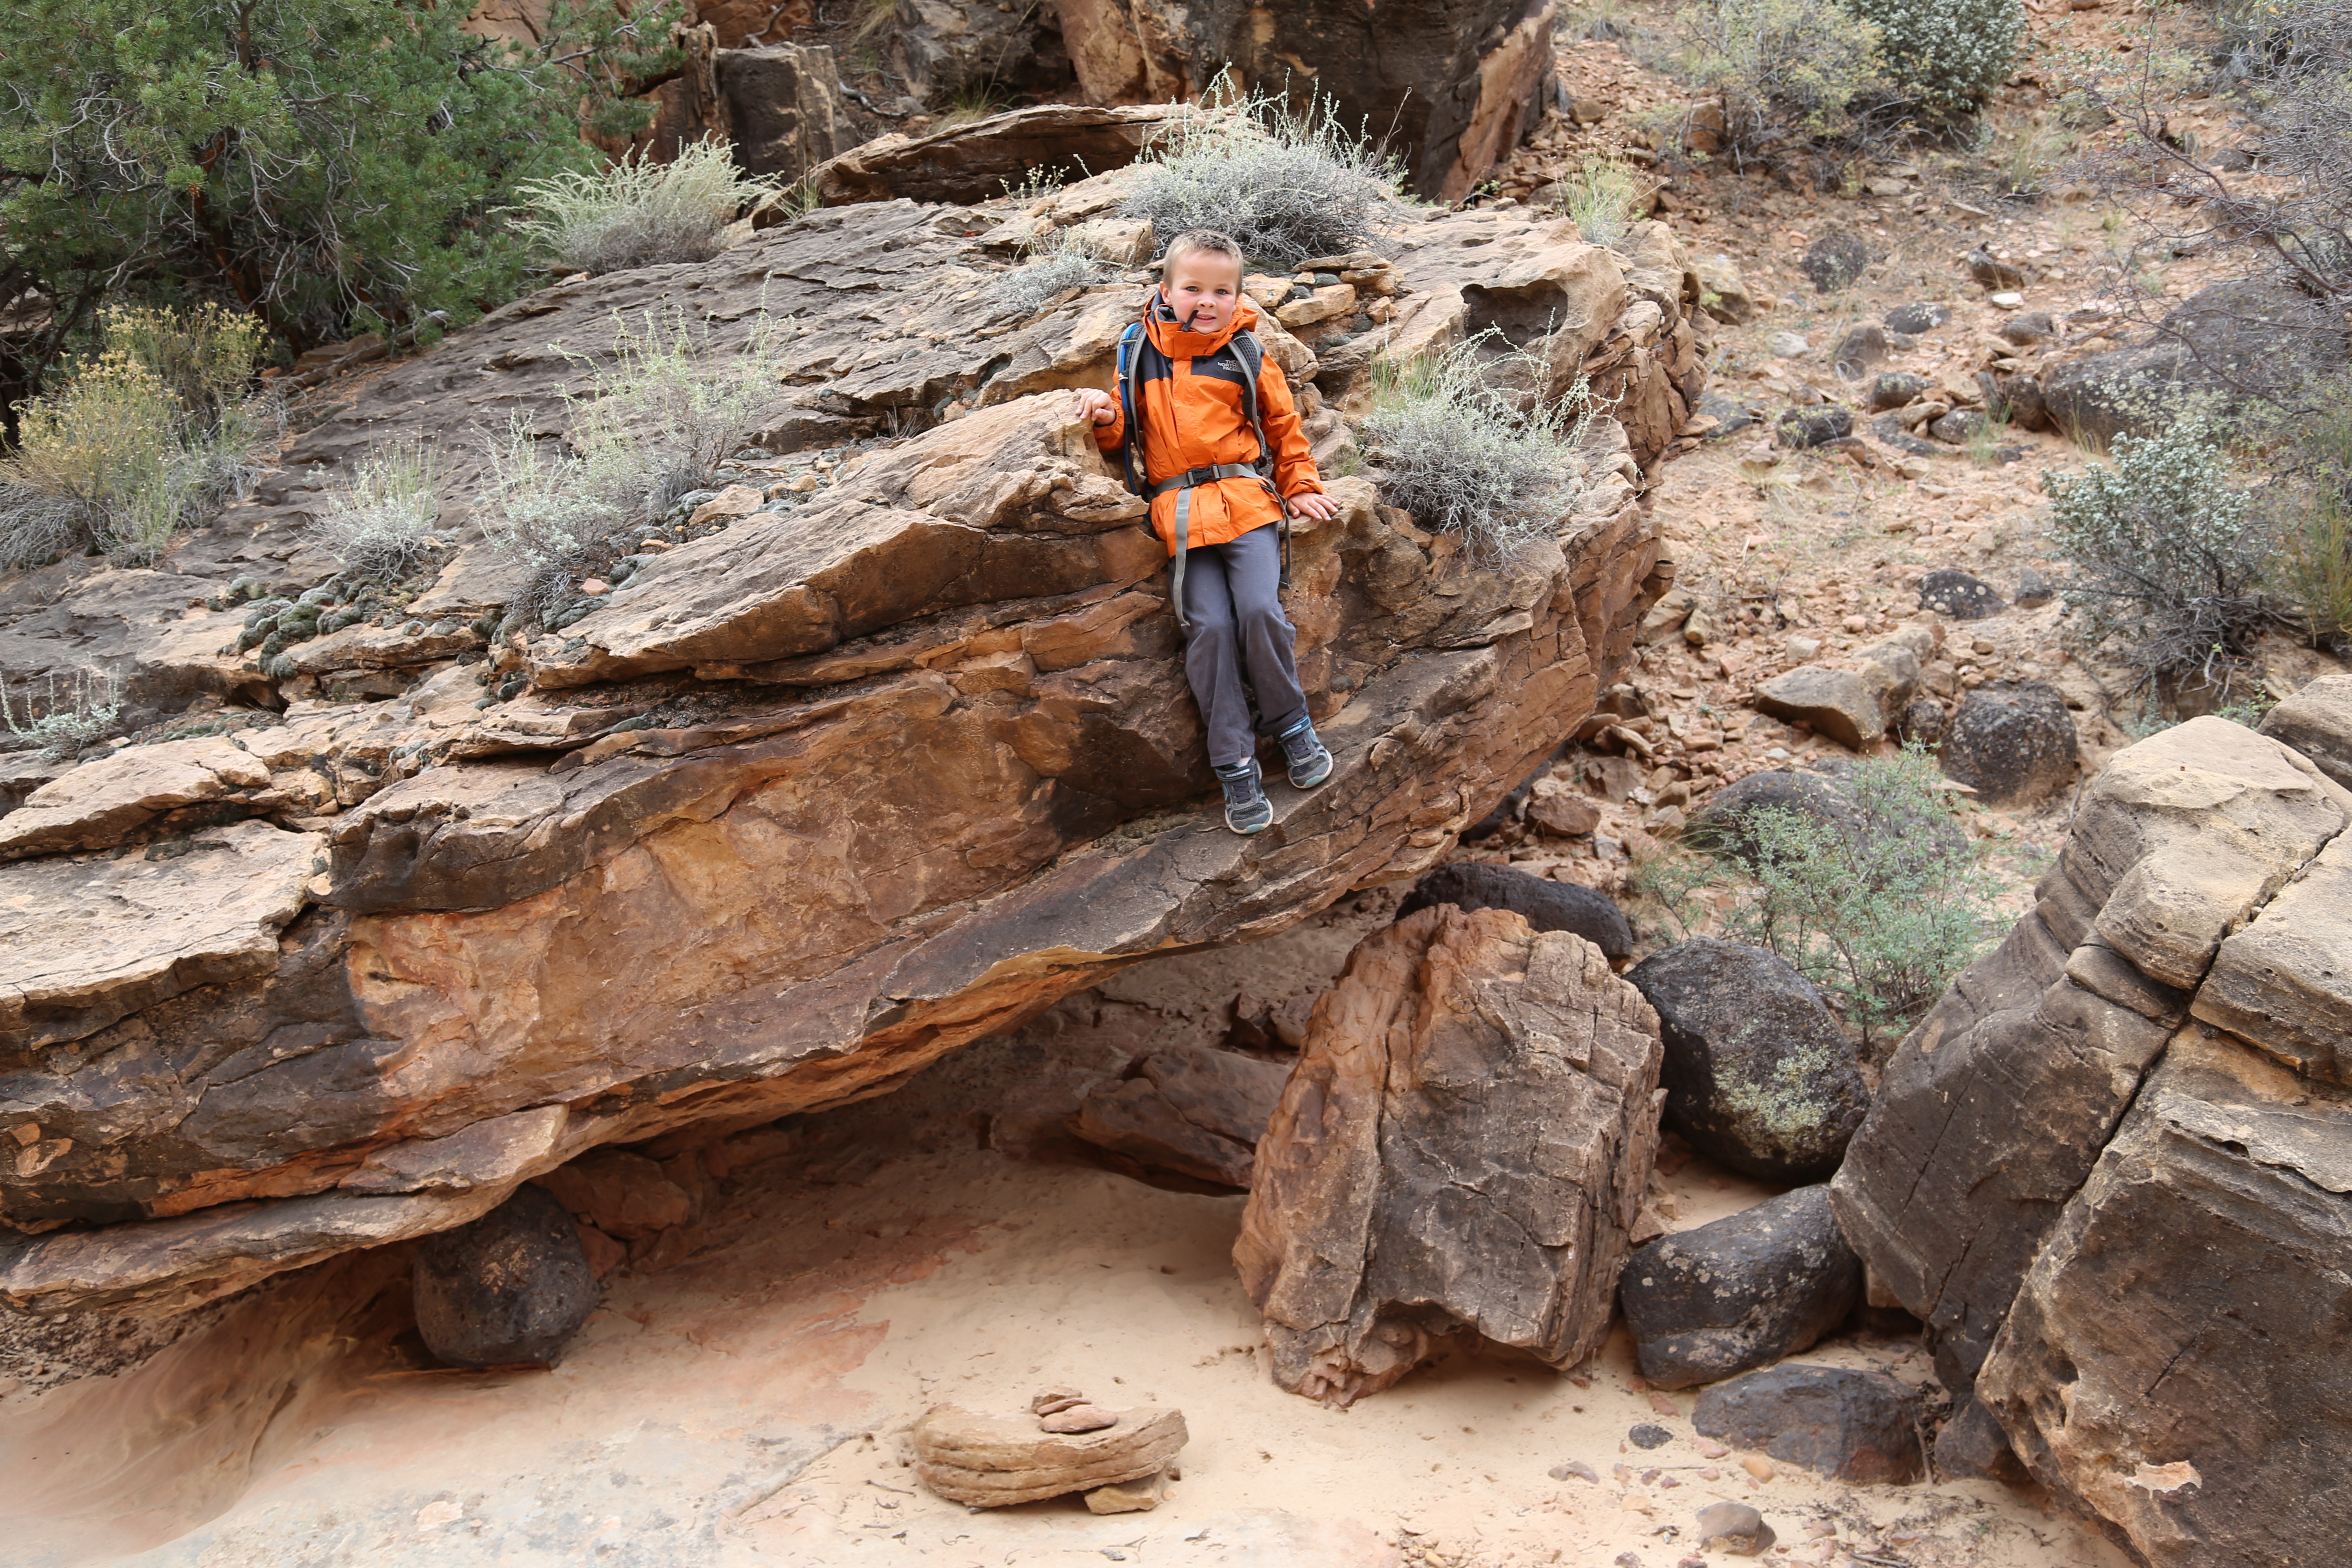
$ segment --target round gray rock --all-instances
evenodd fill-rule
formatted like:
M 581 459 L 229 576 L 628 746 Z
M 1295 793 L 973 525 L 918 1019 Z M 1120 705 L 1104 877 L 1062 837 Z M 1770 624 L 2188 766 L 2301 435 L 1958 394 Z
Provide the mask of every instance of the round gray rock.
M 1834 1172 L 1870 1104 L 1853 1047 L 1816 988 L 1781 958 L 1763 949 L 1700 938 L 1654 954 L 1626 974 L 1659 1014 L 1665 1054 L 1660 1080 L 1666 1090 L 1665 1121 L 1703 1153 L 1748 1175 L 1787 1184 L 1820 1181 Z
M 1621 1280 L 1620 1297 L 1645 1380 L 1659 1388 L 1678 1389 L 1722 1380 L 1808 1349 L 1862 1301 L 1863 1267 L 1834 1222 L 1825 1184 L 1798 1189 L 1714 1223 L 1660 1238 L 1632 1254 Z
M 2081 766 L 2076 731 L 2061 692 L 2044 682 L 1993 681 L 1968 693 L 1948 722 L 1939 753 L 1946 775 L 1974 789 L 1980 802 L 1996 805 L 2025 803 L 2042 798 L 2074 784 Z
M 552 1363 L 596 1305 L 599 1290 L 571 1214 L 544 1188 L 525 1184 L 501 1205 L 467 1225 L 430 1237 L 419 1247 L 414 1275 L 414 1307 L 420 1334 L 435 1357 L 448 1365 L 471 1366 Z
M 1817 447 L 1851 435 L 1853 423 L 1852 410 L 1839 405 L 1830 404 L 1813 407 L 1790 409 L 1781 415 L 1777 422 L 1780 444 L 1786 447 L 1800 448 Z
M 1537 931 L 1569 931 L 1591 941 L 1614 963 L 1631 956 L 1633 931 L 1622 910 L 1607 896 L 1577 884 L 1551 881 L 1508 867 L 1485 863 L 1462 863 L 1441 867 L 1423 877 L 1398 910 L 1398 919 L 1434 904 L 1452 904 L 1465 910 L 1501 909 L 1518 912 Z

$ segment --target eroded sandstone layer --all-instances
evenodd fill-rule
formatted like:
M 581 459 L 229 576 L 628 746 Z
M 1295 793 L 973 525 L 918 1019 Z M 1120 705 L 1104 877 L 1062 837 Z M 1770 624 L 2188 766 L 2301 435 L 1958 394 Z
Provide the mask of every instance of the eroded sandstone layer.
M 1645 225 L 1616 253 L 1582 245 L 1567 222 L 1478 212 L 1418 220 L 1395 246 L 1390 319 L 1331 356 L 1269 324 L 1269 353 L 1300 387 L 1311 437 L 1335 475 L 1353 448 L 1343 402 L 1371 353 L 1412 353 L 1486 329 L 1587 367 L 1627 417 L 1597 421 L 1558 536 L 1486 566 L 1380 501 L 1369 479 L 1334 478 L 1339 518 L 1297 528 L 1293 595 L 1302 671 L 1339 768 L 1312 795 L 1277 789 L 1275 827 L 1243 841 L 1200 805 L 1208 783 L 1154 543 L 1061 389 L 1108 384 L 1110 345 L 1140 296 L 1139 273 L 1024 315 L 993 292 L 999 226 L 1087 221 L 1107 199 L 1076 188 L 1028 213 L 878 202 L 819 211 L 698 266 L 651 268 L 543 289 L 375 381 L 351 407 L 305 436 L 259 497 L 147 571 L 34 574 L 0 589 L 0 670 L 13 685 L 88 668 L 111 673 L 142 723 L 208 701 L 205 735 L 158 762 L 131 749 L 32 781 L 0 879 L 9 963 L 0 1005 L 0 1299 L 28 1309 L 187 1306 L 331 1254 L 458 1226 L 580 1152 L 698 1122 L 723 1129 L 863 1096 L 1147 954 L 1268 936 L 1359 887 L 1419 873 L 1571 732 L 1623 664 L 1657 552 L 1640 492 L 1699 386 L 1696 282 L 1664 229 Z M 678 309 L 718 357 L 787 314 L 799 333 L 761 444 L 781 454 L 894 428 L 826 463 L 819 488 L 659 554 L 562 630 L 490 647 L 485 633 L 520 583 L 468 526 L 483 427 L 520 415 L 551 437 L 616 318 Z M 290 600 L 336 569 L 302 532 L 323 489 L 358 456 L 398 437 L 442 449 L 447 566 L 405 613 L 296 643 L 276 665 L 236 651 L 236 580 Z
M 2327 1005 L 2352 961 L 2352 921 L 2340 892 L 2352 795 L 2294 746 L 2216 718 L 2198 718 L 2118 753 L 2084 791 L 2073 833 L 2035 907 L 1996 951 L 1967 971 L 1897 1052 L 1831 1191 L 1841 1226 L 1886 1289 L 1927 1323 L 1939 1374 L 1974 1420 L 1989 1412 L 2039 1479 L 2080 1500 L 2155 1564 L 2285 1564 L 2330 1560 L 2351 1517 L 2338 1458 L 2352 1446 L 2352 1285 L 2342 1262 L 2352 1223 L 2352 1114 L 2339 1072 L 2352 1015 Z M 2352 738 L 2341 698 L 2352 677 L 2316 681 L 2278 729 L 2329 756 Z

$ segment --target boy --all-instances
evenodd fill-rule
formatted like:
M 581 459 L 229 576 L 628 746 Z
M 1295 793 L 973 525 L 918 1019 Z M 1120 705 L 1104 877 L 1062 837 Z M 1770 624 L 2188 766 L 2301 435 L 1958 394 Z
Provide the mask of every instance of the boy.
M 1255 834 L 1271 824 L 1273 809 L 1264 792 L 1244 679 L 1255 691 L 1264 729 L 1280 744 L 1293 787 L 1311 789 L 1328 778 L 1334 763 L 1314 731 L 1295 665 L 1295 629 L 1278 602 L 1282 557 L 1278 527 L 1286 503 L 1298 514 L 1328 521 L 1338 508 L 1323 492 L 1283 372 L 1260 359 L 1255 402 L 1267 441 L 1251 427 L 1248 362 L 1233 340 L 1256 324 L 1257 309 L 1241 294 L 1242 256 L 1234 240 L 1220 232 L 1199 230 L 1181 235 L 1169 246 L 1126 382 L 1139 429 L 1130 431 L 1119 399 L 1090 388 L 1077 395 L 1104 451 L 1129 447 L 1129 469 L 1150 500 L 1150 524 L 1171 555 L 1172 596 L 1185 634 L 1185 672 L 1207 729 L 1209 759 L 1223 790 L 1225 823 L 1236 833 Z

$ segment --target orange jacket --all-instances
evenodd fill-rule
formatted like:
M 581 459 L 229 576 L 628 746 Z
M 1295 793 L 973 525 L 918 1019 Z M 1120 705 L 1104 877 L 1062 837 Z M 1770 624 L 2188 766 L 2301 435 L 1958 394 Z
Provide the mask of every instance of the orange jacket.
M 1148 344 L 1139 346 L 1133 389 L 1143 426 L 1143 458 L 1148 481 L 1155 484 L 1192 468 L 1218 464 L 1255 462 L 1260 455 L 1258 439 L 1247 422 L 1240 355 L 1227 347 L 1234 333 L 1257 324 L 1255 304 L 1244 298 L 1227 326 L 1213 334 L 1193 332 L 1153 311 L 1144 318 Z M 1284 374 L 1269 354 L 1261 366 L 1257 387 L 1259 415 L 1275 450 L 1274 482 L 1284 498 L 1321 491 L 1321 485 Z M 1194 547 L 1228 542 L 1280 519 L 1280 506 L 1254 479 L 1223 479 L 1195 489 L 1187 522 L 1188 543 Z M 1153 500 L 1150 521 L 1173 555 L 1173 519 L 1179 495 L 1172 490 Z M 1117 452 L 1126 437 L 1124 411 L 1108 425 L 1097 426 L 1097 441 L 1105 452 Z

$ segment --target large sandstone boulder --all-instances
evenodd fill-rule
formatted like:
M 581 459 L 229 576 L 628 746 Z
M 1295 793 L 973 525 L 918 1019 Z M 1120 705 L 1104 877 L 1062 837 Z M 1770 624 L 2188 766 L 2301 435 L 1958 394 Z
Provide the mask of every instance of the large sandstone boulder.
M 1396 1383 L 1448 1335 L 1468 1331 L 1565 1368 L 1591 1353 L 1608 1331 L 1615 1289 L 1656 1143 L 1658 1043 L 1654 1014 L 1589 942 L 1564 932 L 1535 933 L 1517 914 L 1433 905 L 1359 944 L 1341 980 L 1317 1003 L 1305 1045 L 1258 1152 L 1255 1179 L 1234 1257 L 1245 1289 L 1265 1316 L 1277 1384 L 1340 1405 Z
M 2302 1563 L 2335 1554 L 2347 1518 L 2326 1455 L 2343 1447 L 2346 1287 L 2337 1263 L 2352 1217 L 2352 1129 L 2344 1095 L 2346 936 L 2339 855 L 2352 795 L 2296 750 L 2225 721 L 2201 717 L 2118 753 L 2084 789 L 2073 832 L 2034 908 L 1998 950 L 1968 970 L 1896 1053 L 1832 1190 L 1841 1226 L 1886 1289 L 1927 1323 L 1940 1376 L 1972 1422 L 1986 1411 L 2037 1478 L 2097 1512 L 2153 1563 Z M 1998 1469 L 1998 1456 L 1972 1439 L 1969 1468 Z
M 845 108 L 837 68 L 829 47 L 778 44 L 751 48 L 718 50 L 712 60 L 731 125 L 737 160 L 749 174 L 781 176 L 786 183 L 799 180 L 816 165 L 840 153 L 854 142 L 856 134 Z
M 1079 89 L 1095 103 L 1160 101 L 1199 96 L 1224 68 L 1239 86 L 1304 97 L 1301 59 L 1312 67 L 1312 90 L 1330 98 L 1339 120 L 1351 129 L 1364 123 L 1391 145 L 1407 151 L 1407 184 L 1420 196 L 1451 202 L 1470 192 L 1517 145 L 1539 117 L 1549 83 L 1556 5 L 1550 0 L 1480 0 L 1460 6 L 1393 8 L 1361 0 L 1320 0 L 1269 9 L 1233 0 L 1058 0 L 1051 8 Z
M 891 202 L 822 209 L 698 266 L 654 268 L 543 289 L 373 380 L 367 396 L 303 436 L 258 496 L 144 572 L 60 565 L 0 579 L 0 675 L 16 687 L 86 666 L 123 677 L 128 721 L 254 693 L 267 707 L 205 710 L 231 731 L 182 743 L 209 781 L 157 774 L 152 745 L 40 781 L 39 851 L 0 865 L 0 915 L 14 927 L 0 1009 L 0 1297 L 17 1307 L 184 1306 L 341 1252 L 457 1227 L 584 1152 L 699 1121 L 756 1122 L 860 1096 L 1152 952 L 1271 936 L 1360 887 L 1418 876 L 1574 730 L 1623 666 L 1655 548 L 1625 429 L 1604 419 L 1577 460 L 1585 488 L 1555 537 L 1479 570 L 1351 479 L 1331 482 L 1342 515 L 1297 529 L 1293 594 L 1302 674 L 1339 768 L 1312 795 L 1279 792 L 1276 827 L 1248 841 L 1216 827 L 1157 553 L 1062 389 L 1102 383 L 1133 291 L 1112 283 L 1032 318 L 992 302 L 1005 261 L 980 239 L 1011 213 Z M 489 648 L 481 632 L 516 588 L 461 521 L 483 480 L 476 428 L 511 413 L 558 437 L 586 355 L 608 353 L 614 320 L 687 300 L 716 355 L 740 347 L 761 309 L 800 323 L 773 425 L 835 430 L 827 483 L 657 556 L 557 632 Z M 325 487 L 376 444 L 423 439 L 446 454 L 441 575 L 369 635 L 378 687 L 268 670 L 236 645 L 248 602 L 295 598 L 335 573 L 302 531 Z M 1478 215 L 1420 225 L 1435 255 L 1459 226 L 1570 278 L 1610 274 L 1545 223 Z M 1664 283 L 1619 311 L 1662 342 L 1688 329 Z M 1286 337 L 1286 363 L 1314 410 L 1313 354 Z M 1643 355 L 1634 404 L 1668 381 L 1669 362 Z M 1624 320 L 1580 325 L 1606 358 Z M 900 430 L 845 453 L 839 430 Z M 1345 434 L 1333 409 L 1309 416 L 1318 437 Z

